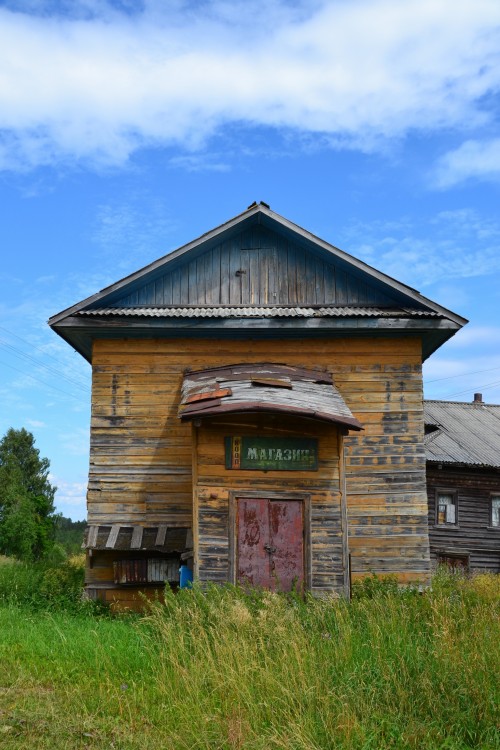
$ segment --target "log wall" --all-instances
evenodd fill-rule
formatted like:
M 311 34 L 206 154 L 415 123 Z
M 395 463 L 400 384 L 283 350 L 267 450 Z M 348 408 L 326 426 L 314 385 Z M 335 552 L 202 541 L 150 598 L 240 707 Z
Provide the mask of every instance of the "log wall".
M 428 503 L 429 511 L 429 534 L 432 563 L 438 564 L 440 555 L 452 554 L 468 556 L 470 570 L 500 573 L 500 527 L 491 527 L 491 494 L 500 495 L 500 470 L 476 467 L 437 466 L 430 463 L 427 468 Z M 457 504 L 457 525 L 436 524 L 436 493 L 438 489 L 456 492 Z
M 385 339 L 353 338 L 349 339 L 229 340 L 190 339 L 164 340 L 98 340 L 94 341 L 90 471 L 88 495 L 88 523 L 166 523 L 170 526 L 191 526 L 193 498 L 191 425 L 180 423 L 177 412 L 184 369 L 199 369 L 235 363 L 272 361 L 293 365 L 316 366 L 329 369 L 343 398 L 366 429 L 360 434 L 347 436 L 345 462 L 350 548 L 354 578 L 370 573 L 396 573 L 401 581 L 425 580 L 428 576 L 429 558 L 422 406 L 421 345 L 418 339 Z
M 344 527 L 341 509 L 341 485 L 339 473 L 339 449 L 342 438 L 337 428 L 310 420 L 271 417 L 267 419 L 260 417 L 254 421 L 250 415 L 242 415 L 239 425 L 237 416 L 230 420 L 222 418 L 197 429 L 195 444 L 196 467 L 194 493 L 194 518 L 198 552 L 195 562 L 199 579 L 209 581 L 226 581 L 230 579 L 231 564 L 236 558 L 236 551 L 230 549 L 231 502 L 258 491 L 264 498 L 275 492 L 286 498 L 296 493 L 299 499 L 307 500 L 306 512 L 311 513 L 306 523 L 305 549 L 310 588 L 316 592 L 344 593 L 348 584 L 347 567 L 343 545 Z M 270 437 L 286 437 L 297 436 L 318 438 L 318 471 L 238 471 L 225 469 L 224 437 L 228 435 L 249 435 L 253 433 Z

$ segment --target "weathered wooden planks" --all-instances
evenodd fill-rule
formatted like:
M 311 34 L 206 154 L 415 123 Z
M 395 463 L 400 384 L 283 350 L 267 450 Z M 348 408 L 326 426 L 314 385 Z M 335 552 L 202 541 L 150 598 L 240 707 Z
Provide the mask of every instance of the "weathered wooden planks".
M 96 340 L 94 345 L 93 394 L 89 496 L 89 518 L 90 522 L 141 520 L 189 525 L 193 523 L 192 438 L 190 425 L 181 424 L 176 415 L 184 370 L 238 363 L 270 361 L 328 369 L 347 404 L 365 428 L 362 434 L 345 437 L 345 464 L 353 572 L 386 572 L 385 560 L 400 561 L 399 571 L 403 577 L 413 573 L 424 578 L 429 568 L 427 538 L 423 523 L 408 523 L 408 517 L 425 519 L 426 503 L 422 441 L 423 427 L 422 412 L 421 353 L 418 339 L 365 339 L 253 341 L 185 340 Z M 325 450 L 319 454 L 320 471 L 312 504 L 312 524 L 321 524 L 321 515 L 341 501 L 335 443 L 325 439 Z M 198 447 L 200 485 L 229 488 L 224 476 L 223 458 L 214 442 L 202 440 Z M 225 564 L 222 539 L 223 516 L 210 514 L 206 518 L 206 538 L 222 541 L 213 564 L 213 575 L 219 579 Z M 252 471 L 231 479 L 231 486 L 270 488 L 270 477 Z M 320 548 L 316 552 L 317 568 L 312 577 L 325 588 L 332 584 Z M 295 490 L 311 492 L 310 478 L 298 474 L 292 478 Z M 302 435 L 316 435 L 316 422 L 303 423 Z M 386 515 L 387 522 L 373 525 L 367 518 Z M 404 549 L 418 549 L 421 558 L 404 555 Z M 357 553 L 357 540 L 366 540 L 362 555 Z M 376 546 L 382 527 L 389 530 Z M 239 421 L 251 428 L 251 421 L 248 417 Z M 201 568 L 206 562 L 200 546 Z M 212 523 L 217 533 L 210 532 Z
M 117 301 L 117 306 L 143 305 L 270 305 L 325 304 L 335 305 L 356 304 L 386 304 L 392 300 L 359 276 L 345 271 L 333 259 L 308 251 L 273 231 L 258 226 L 244 231 L 206 251 L 182 265 L 167 272 L 161 277 Z
M 491 500 L 493 496 L 500 496 L 500 477 L 497 469 L 485 467 L 463 467 L 448 465 L 429 464 L 427 468 L 428 516 L 431 555 L 434 565 L 439 561 L 440 555 L 447 553 L 463 554 L 468 558 L 470 570 L 490 571 L 500 574 L 500 528 L 491 526 Z M 455 493 L 457 524 L 436 524 L 436 493 L 444 490 Z
M 214 421 L 198 428 L 196 444 L 197 480 L 195 488 L 196 527 L 198 532 L 197 572 L 202 580 L 229 580 L 235 560 L 230 545 L 231 503 L 236 503 L 238 498 L 258 491 L 263 498 L 280 492 L 282 497 L 293 496 L 298 492 L 309 499 L 310 515 L 308 522 L 308 542 L 311 561 L 309 575 L 311 587 L 315 590 L 343 592 L 345 563 L 342 546 L 339 475 L 339 445 L 337 428 L 282 418 L 272 425 L 263 416 L 255 418 L 250 429 L 273 437 L 288 436 L 291 430 L 302 435 L 301 426 L 319 436 L 319 455 L 329 459 L 320 461 L 317 471 L 280 472 L 230 471 L 225 470 L 224 437 L 239 430 L 227 417 L 224 425 L 219 425 Z

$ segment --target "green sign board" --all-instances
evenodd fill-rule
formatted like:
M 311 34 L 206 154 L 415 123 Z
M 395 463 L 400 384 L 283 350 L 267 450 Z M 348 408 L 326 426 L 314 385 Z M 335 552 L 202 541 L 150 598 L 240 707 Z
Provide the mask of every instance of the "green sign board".
M 270 470 L 291 471 L 318 470 L 318 439 L 294 438 L 250 437 L 225 437 L 225 446 L 226 469 L 237 470 L 257 470 L 266 471 Z

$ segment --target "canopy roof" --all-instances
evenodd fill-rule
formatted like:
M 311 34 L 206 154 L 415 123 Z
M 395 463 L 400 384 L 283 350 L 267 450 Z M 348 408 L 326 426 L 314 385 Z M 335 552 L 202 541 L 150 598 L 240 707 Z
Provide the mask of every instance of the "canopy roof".
M 264 363 L 234 365 L 186 373 L 183 382 L 181 403 L 179 409 L 179 417 L 184 420 L 217 415 L 245 412 L 285 413 L 339 424 L 354 430 L 364 429 L 354 416 L 333 383 L 331 375 L 327 371 L 308 369 L 277 364 Z
M 164 554 L 180 553 L 185 551 L 188 546 L 192 544 L 191 528 L 166 527 L 167 525 L 150 526 L 144 527 L 138 524 L 111 524 L 91 525 L 87 526 L 84 536 L 83 548 L 91 550 L 145 551 L 153 551 Z

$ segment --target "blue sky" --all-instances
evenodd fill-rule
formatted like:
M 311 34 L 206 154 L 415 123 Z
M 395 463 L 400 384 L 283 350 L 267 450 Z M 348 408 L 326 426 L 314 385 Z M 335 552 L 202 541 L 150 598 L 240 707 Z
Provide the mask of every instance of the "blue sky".
M 269 203 L 272 209 L 469 319 L 471 323 L 425 363 L 425 397 L 469 401 L 476 390 L 490 403 L 500 403 L 500 131 L 500 3 L 496 0 L 308 0 L 218 0 L 194 1 L 12 0 L 0 3 L 0 281 L 0 433 L 23 426 L 32 431 L 42 454 L 50 458 L 58 510 L 75 519 L 84 518 L 89 432 L 90 366 L 46 326 L 48 317 L 236 215 L 256 199 Z

